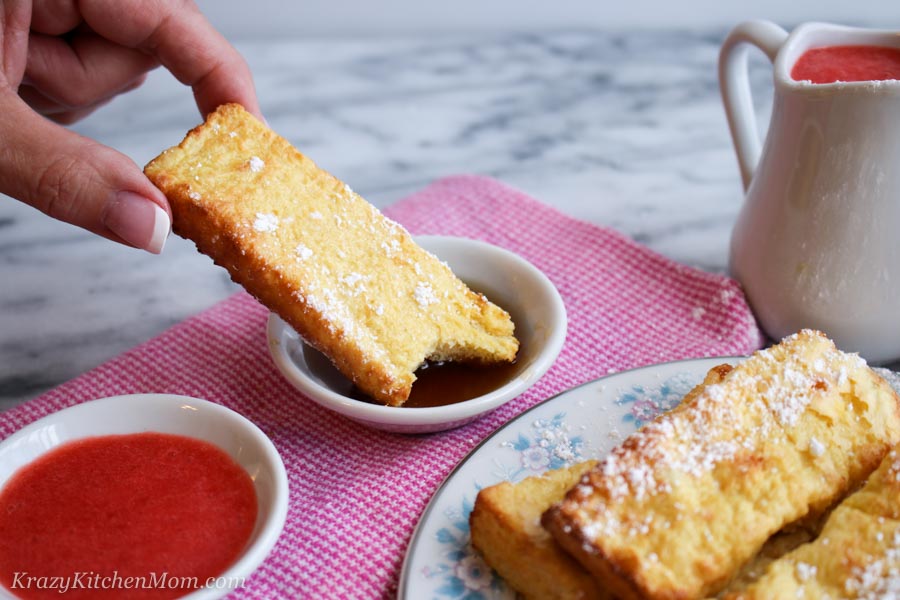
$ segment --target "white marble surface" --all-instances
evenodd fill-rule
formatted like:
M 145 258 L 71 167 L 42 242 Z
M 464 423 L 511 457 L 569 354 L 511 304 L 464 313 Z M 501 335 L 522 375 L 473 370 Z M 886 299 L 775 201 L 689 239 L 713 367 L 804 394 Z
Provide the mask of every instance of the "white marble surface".
M 582 32 L 316 41 L 247 41 L 238 44 L 255 73 L 261 104 L 271 126 L 378 206 L 384 206 L 444 175 L 475 172 L 496 177 L 574 216 L 618 229 L 671 258 L 712 271 L 725 270 L 730 229 L 741 202 L 742 191 L 717 87 L 716 60 L 724 29 L 685 31 Z M 125 248 L 48 218 L 5 197 L 0 202 L 0 410 L 26 400 L 93 367 L 226 297 L 236 289 L 225 274 L 186 242 L 173 236 L 161 257 Z M 74 128 L 126 153 L 142 165 L 200 121 L 189 91 L 164 72 L 155 72 L 144 87 L 114 102 Z M 753 74 L 763 121 L 769 102 L 769 70 L 759 58 Z

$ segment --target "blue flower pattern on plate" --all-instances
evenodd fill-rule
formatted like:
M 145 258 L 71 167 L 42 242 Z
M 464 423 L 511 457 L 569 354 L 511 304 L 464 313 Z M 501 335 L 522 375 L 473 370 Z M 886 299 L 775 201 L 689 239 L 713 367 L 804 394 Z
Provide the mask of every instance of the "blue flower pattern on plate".
M 566 413 L 561 412 L 548 419 L 537 419 L 531 425 L 530 436 L 520 432 L 516 439 L 504 442 L 502 446 L 512 449 L 519 455 L 517 460 L 505 467 L 498 465 L 500 470 L 495 473 L 501 480 L 518 481 L 524 477 L 567 466 L 583 460 L 584 441 L 581 436 L 569 437 L 569 427 L 565 420 Z
M 487 564 L 471 544 L 468 520 L 475 500 L 465 495 L 458 508 L 447 509 L 444 514 L 448 526 L 441 528 L 435 535 L 442 548 L 442 562 L 424 569 L 423 574 L 428 578 L 440 578 L 441 584 L 435 589 L 436 597 L 470 600 L 494 600 L 498 598 L 515 598 L 515 594 Z M 561 412 L 546 420 L 536 420 L 532 425 L 530 437 L 520 432 L 516 439 L 507 441 L 503 445 L 514 450 L 519 457 L 506 465 L 498 465 L 497 480 L 517 481 L 527 476 L 570 465 L 583 459 L 584 442 L 580 436 L 568 437 L 569 428 L 565 420 L 566 413 Z M 659 414 L 674 407 L 695 384 L 689 374 L 677 374 L 665 380 L 658 386 L 635 385 L 618 397 L 615 402 L 620 405 L 633 404 L 631 410 L 623 417 L 623 421 L 638 428 Z M 476 485 L 478 491 L 484 486 Z
M 678 374 L 667 379 L 655 389 L 647 390 L 644 385 L 633 385 L 630 391 L 622 394 L 615 402 L 619 405 L 633 404 L 630 411 L 623 419 L 624 422 L 633 423 L 636 429 L 639 429 L 658 415 L 675 407 L 682 399 L 695 385 L 694 379 L 685 374 Z
M 484 561 L 482 557 L 471 545 L 468 519 L 474 505 L 470 498 L 463 497 L 460 509 L 448 509 L 444 515 L 449 526 L 441 528 L 436 534 L 437 540 L 445 550 L 441 553 L 444 561 L 433 567 L 426 567 L 423 574 L 429 578 L 439 577 L 442 583 L 434 590 L 440 597 L 473 600 L 508 598 L 513 599 L 515 595 Z

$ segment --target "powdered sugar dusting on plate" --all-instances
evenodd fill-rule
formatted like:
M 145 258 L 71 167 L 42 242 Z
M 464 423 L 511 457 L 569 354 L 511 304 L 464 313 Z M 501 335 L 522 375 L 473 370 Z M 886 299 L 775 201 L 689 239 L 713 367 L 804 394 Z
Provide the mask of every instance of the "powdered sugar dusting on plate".
M 845 591 L 853 597 L 862 600 L 880 600 L 900 597 L 900 529 L 896 529 L 891 542 L 882 555 L 865 565 L 854 568 L 851 577 L 845 583 Z
M 427 282 L 422 281 L 417 284 L 414 291 L 414 297 L 419 306 L 423 308 L 438 302 L 438 298 L 432 286 Z
M 881 376 L 899 395 L 900 393 L 900 374 L 885 368 L 876 367 L 872 369 Z
M 812 456 L 817 457 L 822 456 L 825 451 L 825 446 L 816 437 L 811 437 L 809 444 L 809 451 Z
M 341 278 L 341 282 L 352 295 L 358 295 L 366 291 L 365 283 L 368 278 L 369 277 L 362 274 L 353 272 Z
M 256 213 L 256 217 L 252 227 L 257 231 L 267 233 L 271 233 L 278 230 L 279 222 L 279 218 L 275 215 L 271 213 Z
M 251 172 L 257 173 L 262 171 L 265 166 L 265 162 L 257 156 L 251 156 L 248 162 L 249 168 Z
M 621 527 L 616 504 L 627 496 L 641 502 L 656 495 L 670 493 L 673 486 L 691 485 L 688 480 L 699 478 L 712 471 L 718 464 L 733 460 L 742 452 L 752 453 L 762 441 L 784 435 L 785 430 L 795 426 L 813 399 L 847 376 L 847 369 L 866 365 L 858 356 L 841 353 L 830 343 L 816 351 L 815 360 L 811 361 L 801 352 L 782 351 L 777 358 L 772 350 L 761 351 L 728 373 L 722 383 L 708 385 L 692 401 L 690 410 L 671 412 L 647 424 L 609 454 L 579 489 L 587 504 L 573 504 L 570 508 L 572 517 L 588 540 L 601 535 L 611 535 Z M 740 400 L 745 403 L 742 410 L 735 410 L 731 402 Z M 813 454 L 820 450 L 814 439 L 809 448 Z M 799 336 L 795 335 L 785 339 L 786 344 L 794 343 Z

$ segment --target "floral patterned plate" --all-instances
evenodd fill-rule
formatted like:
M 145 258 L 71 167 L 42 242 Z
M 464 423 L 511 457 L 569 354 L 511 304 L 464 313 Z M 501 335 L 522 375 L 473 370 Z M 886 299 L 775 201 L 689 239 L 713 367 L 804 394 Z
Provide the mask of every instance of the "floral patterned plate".
M 675 406 L 692 387 L 701 381 L 709 369 L 724 362 L 736 362 L 741 358 L 707 358 L 667 363 L 622 372 L 576 387 L 535 406 L 509 422 L 483 441 L 451 473 L 430 501 L 413 536 L 402 570 L 399 594 L 400 600 L 459 598 L 468 600 L 514 598 L 515 594 L 483 561 L 470 544 L 468 519 L 478 490 L 505 480 L 514 481 L 590 458 L 602 456 L 631 433 L 658 414 Z

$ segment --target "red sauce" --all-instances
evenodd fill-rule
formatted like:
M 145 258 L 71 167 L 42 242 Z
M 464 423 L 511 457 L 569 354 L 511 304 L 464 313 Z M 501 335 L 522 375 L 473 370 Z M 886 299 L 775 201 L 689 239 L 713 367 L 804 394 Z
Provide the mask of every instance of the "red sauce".
M 900 49 L 880 46 L 829 46 L 806 51 L 793 66 L 791 77 L 795 80 L 823 84 L 838 82 L 893 80 L 900 79 Z
M 256 522 L 257 501 L 251 477 L 223 451 L 209 443 L 187 437 L 157 433 L 93 437 L 61 445 L 15 473 L 0 492 L 0 583 L 21 598 L 175 598 L 192 592 L 190 577 L 196 577 L 199 586 L 228 569 L 244 548 Z M 46 589 L 52 577 L 69 578 L 70 588 L 64 595 L 58 589 Z M 134 589 L 139 580 L 127 581 L 129 577 L 143 577 L 147 589 Z M 118 589 L 97 589 L 104 581 Z M 76 589 L 72 581 L 95 587 Z M 167 574 L 166 584 L 159 584 L 162 573 Z

